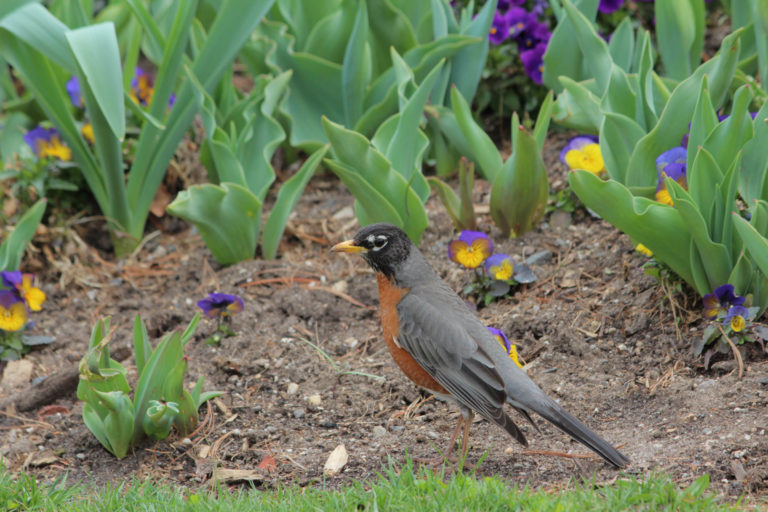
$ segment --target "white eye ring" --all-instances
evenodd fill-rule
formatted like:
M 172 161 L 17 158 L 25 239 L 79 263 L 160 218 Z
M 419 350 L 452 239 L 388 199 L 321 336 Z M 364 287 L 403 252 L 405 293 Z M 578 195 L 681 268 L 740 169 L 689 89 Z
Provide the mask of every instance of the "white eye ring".
M 378 235 L 374 240 L 370 240 L 373 246 L 373 250 L 376 251 L 380 250 L 385 247 L 388 243 L 388 239 L 387 237 L 383 235 Z

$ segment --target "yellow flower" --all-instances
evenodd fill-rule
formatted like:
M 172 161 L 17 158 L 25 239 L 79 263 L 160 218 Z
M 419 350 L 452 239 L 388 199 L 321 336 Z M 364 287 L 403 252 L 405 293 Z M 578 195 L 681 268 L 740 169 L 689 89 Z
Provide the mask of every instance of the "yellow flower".
M 3 290 L 0 294 L 0 329 L 11 332 L 20 330 L 27 323 L 27 311 L 22 301 L 18 300 L 12 292 Z
M 94 144 L 95 142 L 93 128 L 92 124 L 90 122 L 83 125 L 81 129 L 81 132 L 83 136 L 90 144 Z
M 481 232 L 466 230 L 461 232 L 459 238 L 450 242 L 448 250 L 449 258 L 453 261 L 462 265 L 467 268 L 477 268 L 493 253 L 493 245 L 488 236 Z
M 501 345 L 508 354 L 510 358 L 518 367 L 522 368 L 522 365 L 519 360 L 517 349 L 516 345 L 512 344 L 501 330 L 493 327 L 487 327 L 491 333 Z
M 42 309 L 42 305 L 46 299 L 45 293 L 40 289 L 32 285 L 33 278 L 33 274 L 22 274 L 21 294 L 29 307 L 32 311 L 39 311 Z
M 674 203 L 671 198 L 670 194 L 666 188 L 662 188 L 656 192 L 655 197 L 656 201 L 670 206 L 674 206 Z
M 644 245 L 640 243 L 636 246 L 636 251 L 643 255 L 648 257 L 652 257 L 653 256 L 653 252 Z
M 595 138 L 590 136 L 578 136 L 571 139 L 561 152 L 560 156 L 561 160 L 570 168 L 574 170 L 579 169 L 585 170 L 599 176 L 605 172 L 605 166 L 599 144 Z
M 517 348 L 515 344 L 510 344 L 509 352 L 509 356 L 518 367 L 522 368 L 522 364 L 520 363 L 518 355 Z

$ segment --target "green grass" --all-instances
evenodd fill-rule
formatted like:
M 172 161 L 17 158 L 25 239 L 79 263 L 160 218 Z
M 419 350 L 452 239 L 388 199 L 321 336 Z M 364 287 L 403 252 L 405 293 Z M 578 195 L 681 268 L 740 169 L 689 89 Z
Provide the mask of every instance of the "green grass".
M 575 484 L 556 492 L 510 486 L 498 477 L 477 479 L 473 474 L 455 474 L 450 476 L 425 470 L 415 472 L 409 463 L 401 468 L 390 466 L 377 479 L 367 482 L 355 482 L 339 490 L 287 486 L 281 489 L 261 491 L 256 489 L 230 490 L 224 487 L 210 491 L 205 488 L 191 490 L 149 480 L 142 482 L 133 480 L 116 487 L 107 486 L 91 488 L 82 485 L 68 486 L 63 479 L 55 484 L 39 484 L 28 474 L 10 475 L 4 467 L 0 467 L 0 510 L 81 511 L 247 511 L 326 511 L 330 510 L 373 511 L 491 511 L 495 510 L 578 511 L 708 511 L 737 510 L 707 492 L 709 478 L 705 474 L 687 488 L 680 488 L 666 475 L 654 475 L 641 480 L 619 480 L 613 485 L 598 487 L 589 483 Z

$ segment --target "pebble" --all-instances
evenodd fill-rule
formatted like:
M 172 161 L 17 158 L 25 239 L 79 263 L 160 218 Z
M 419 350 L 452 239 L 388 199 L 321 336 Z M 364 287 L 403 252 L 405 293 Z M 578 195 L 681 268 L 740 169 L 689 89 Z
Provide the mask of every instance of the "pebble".
M 83 460 L 86 458 L 86 455 L 83 453 L 78 453 L 74 456 L 78 459 Z
M 301 419 L 305 417 L 306 413 L 304 409 L 302 408 L 297 408 L 293 410 L 293 416 L 297 419 Z
M 386 429 L 382 426 L 378 425 L 373 427 L 373 431 L 372 432 L 373 436 L 375 439 L 379 439 L 384 437 L 388 434 L 387 433 Z
M 265 429 L 266 432 L 270 434 L 276 433 L 278 429 L 274 426 L 267 426 Z
M 392 425 L 391 427 L 390 425 L 390 430 L 397 432 L 401 432 L 405 430 L 403 429 L 406 427 L 399 425 Z
M 322 397 L 318 394 L 314 394 L 307 397 L 307 399 L 308 403 L 313 406 L 317 406 L 321 405 L 322 401 Z
M 292 382 L 288 384 L 287 390 L 287 394 L 291 395 L 295 394 L 298 390 L 299 388 L 298 384 Z

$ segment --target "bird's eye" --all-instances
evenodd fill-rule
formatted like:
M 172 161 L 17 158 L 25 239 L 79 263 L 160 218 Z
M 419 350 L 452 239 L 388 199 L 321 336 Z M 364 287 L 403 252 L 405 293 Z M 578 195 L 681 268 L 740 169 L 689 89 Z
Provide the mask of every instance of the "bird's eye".
M 374 250 L 379 250 L 386 246 L 388 242 L 387 238 L 383 236 L 381 236 L 376 238 L 373 242 L 373 246 Z

